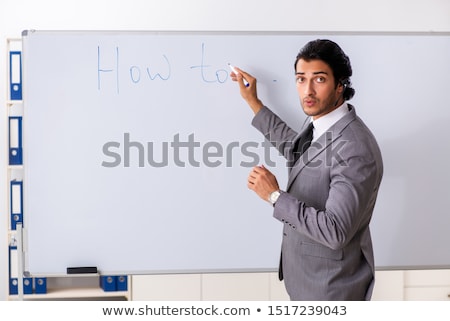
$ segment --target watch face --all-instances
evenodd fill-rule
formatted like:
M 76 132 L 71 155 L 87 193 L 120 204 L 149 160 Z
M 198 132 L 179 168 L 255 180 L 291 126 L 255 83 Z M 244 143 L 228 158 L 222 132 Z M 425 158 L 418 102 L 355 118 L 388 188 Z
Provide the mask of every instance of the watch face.
M 270 198 L 271 203 L 274 204 L 277 200 L 280 194 L 278 191 L 275 191 L 271 193 Z

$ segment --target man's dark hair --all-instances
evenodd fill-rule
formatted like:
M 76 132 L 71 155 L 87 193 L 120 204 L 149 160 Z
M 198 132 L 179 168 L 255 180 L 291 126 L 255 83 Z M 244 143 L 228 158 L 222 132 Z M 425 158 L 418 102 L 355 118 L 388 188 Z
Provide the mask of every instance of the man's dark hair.
M 308 43 L 301 49 L 296 58 L 294 68 L 297 66 L 297 62 L 301 59 L 306 61 L 317 60 L 321 60 L 328 64 L 332 70 L 335 81 L 335 85 L 342 84 L 344 88 L 343 96 L 346 101 L 354 97 L 355 91 L 351 86 L 350 78 L 352 74 L 352 70 L 349 58 L 335 42 L 328 40 L 317 39 Z

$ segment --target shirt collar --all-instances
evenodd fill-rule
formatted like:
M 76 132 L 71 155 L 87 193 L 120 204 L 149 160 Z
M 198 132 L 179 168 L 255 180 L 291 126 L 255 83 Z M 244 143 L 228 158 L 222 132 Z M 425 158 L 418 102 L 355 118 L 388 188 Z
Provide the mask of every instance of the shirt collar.
M 317 140 L 324 133 L 332 126 L 349 112 L 349 110 L 347 102 L 344 102 L 343 104 L 331 112 L 323 116 L 316 120 L 312 121 L 314 126 L 313 137 L 313 141 Z

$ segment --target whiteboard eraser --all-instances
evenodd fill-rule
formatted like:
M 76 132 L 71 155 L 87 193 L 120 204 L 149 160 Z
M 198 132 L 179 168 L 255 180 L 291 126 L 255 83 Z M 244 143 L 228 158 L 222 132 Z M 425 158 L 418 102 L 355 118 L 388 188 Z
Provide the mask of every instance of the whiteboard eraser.
M 67 274 L 95 274 L 99 271 L 97 271 L 97 267 L 68 267 L 67 270 Z

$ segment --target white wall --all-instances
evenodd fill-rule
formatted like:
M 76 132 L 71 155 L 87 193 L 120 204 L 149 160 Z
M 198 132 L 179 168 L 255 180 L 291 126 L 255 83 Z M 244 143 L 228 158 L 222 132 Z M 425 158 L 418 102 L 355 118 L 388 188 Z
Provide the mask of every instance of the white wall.
M 0 150 L 4 153 L 0 158 L 1 177 L 0 194 L 0 300 L 6 299 L 7 273 L 7 227 L 6 172 L 7 159 L 6 146 L 5 116 L 6 84 L 6 56 L 5 51 L 6 39 L 20 37 L 21 31 L 27 29 L 50 30 L 176 30 L 223 31 L 325 31 L 428 32 L 450 32 L 450 0 L 378 0 L 373 2 L 354 0 L 317 0 L 313 1 L 299 0 L 228 0 L 220 2 L 216 0 L 79 0 L 73 2 L 56 0 L 2 0 L 0 4 L 0 72 L 0 122 L 2 129 L 0 133 Z

